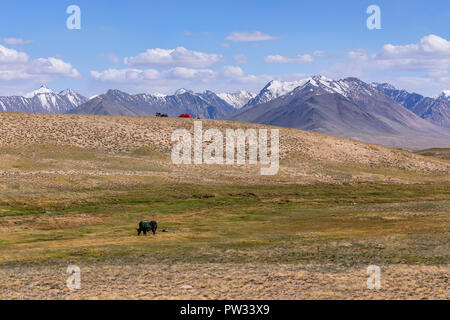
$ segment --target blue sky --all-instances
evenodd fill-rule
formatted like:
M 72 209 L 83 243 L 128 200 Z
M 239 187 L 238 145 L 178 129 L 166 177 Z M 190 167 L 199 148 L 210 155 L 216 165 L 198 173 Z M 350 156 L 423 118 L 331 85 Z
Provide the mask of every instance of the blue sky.
M 255 1 L 251 0 L 233 1 L 140 1 L 136 0 L 120 1 L 60 1 L 30 1 L 16 0 L 2 3 L 0 14 L 0 94 L 20 94 L 31 90 L 43 83 L 56 90 L 72 88 L 87 96 L 103 92 L 109 88 L 118 88 L 128 92 L 171 93 L 181 87 L 198 91 L 209 89 L 218 92 L 242 89 L 258 91 L 271 79 L 293 80 L 315 74 L 320 74 L 333 78 L 356 76 L 366 81 L 389 82 L 399 87 L 427 95 L 434 95 L 445 89 L 450 89 L 450 4 L 448 0 L 430 1 L 409 0 L 383 1 L 350 0 L 344 1 Z M 81 30 L 68 30 L 66 8 L 73 3 L 81 8 Z M 366 25 L 368 5 L 377 4 L 381 11 L 381 30 L 369 30 Z

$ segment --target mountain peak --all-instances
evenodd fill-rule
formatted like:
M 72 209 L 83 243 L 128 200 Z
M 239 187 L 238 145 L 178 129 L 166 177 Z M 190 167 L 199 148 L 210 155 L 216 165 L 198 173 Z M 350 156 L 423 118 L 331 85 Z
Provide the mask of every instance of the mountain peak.
M 295 81 L 289 81 L 273 80 L 268 83 L 260 92 L 257 96 L 249 100 L 247 104 L 249 106 L 268 102 L 292 91 L 296 88 L 305 84 L 312 79 L 311 77 L 309 78 L 303 79 Z
M 128 95 L 128 94 L 124 92 L 117 89 L 110 89 L 105 93 L 108 95 Z
M 311 80 L 312 79 L 316 81 L 321 81 L 332 82 L 333 80 L 324 76 L 320 75 L 313 75 L 315 76 L 311 76 Z
M 174 94 L 175 95 L 179 95 L 187 93 L 194 94 L 194 92 L 193 91 L 182 88 L 178 89 Z
M 372 82 L 372 85 L 378 89 L 385 90 L 396 90 L 396 88 L 392 85 L 388 83 L 382 83 Z
M 240 90 L 240 91 L 232 93 L 220 93 L 216 95 L 230 105 L 237 109 L 241 108 L 248 103 L 250 99 L 254 98 L 257 95 L 255 94 L 244 90 Z
M 0 99 L 0 107 L 6 112 L 20 112 L 43 113 L 64 113 L 76 107 L 86 101 L 85 97 L 77 93 L 71 89 L 62 90 L 59 94 L 42 84 L 39 88 L 22 96 L 4 97 L 4 99 Z
M 450 90 L 443 90 L 441 94 L 438 96 L 450 99 Z
M 277 96 L 283 95 L 291 91 L 297 87 L 302 86 L 312 78 L 305 78 L 307 79 L 303 79 L 295 81 L 287 81 L 273 80 L 267 85 L 266 85 L 265 89 L 271 91 L 273 95 Z
M 55 93 L 54 91 L 48 88 L 44 85 L 41 85 L 39 89 L 33 91 L 24 95 L 24 97 L 28 98 L 32 98 L 37 95 L 42 94 Z
M 60 92 L 59 95 L 65 96 L 66 95 L 77 95 L 77 93 L 72 89 L 68 89 L 70 88 L 66 89 Z

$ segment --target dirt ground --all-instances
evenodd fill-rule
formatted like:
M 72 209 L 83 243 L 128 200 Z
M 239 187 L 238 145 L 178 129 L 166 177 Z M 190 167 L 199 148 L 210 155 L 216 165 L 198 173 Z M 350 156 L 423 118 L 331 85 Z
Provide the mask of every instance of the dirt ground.
M 423 266 L 393 265 L 381 266 L 381 286 L 380 290 L 367 288 L 367 266 L 351 267 L 338 267 L 334 265 L 262 264 L 176 264 L 170 265 L 141 263 L 121 265 L 119 260 L 112 263 L 81 264 L 81 289 L 71 291 L 65 284 L 69 276 L 66 272 L 68 265 L 59 264 L 43 266 L 1 267 L 0 272 L 0 287 L 8 287 L 6 291 L 0 290 L 0 299 L 255 299 L 442 299 L 450 299 L 448 266 Z

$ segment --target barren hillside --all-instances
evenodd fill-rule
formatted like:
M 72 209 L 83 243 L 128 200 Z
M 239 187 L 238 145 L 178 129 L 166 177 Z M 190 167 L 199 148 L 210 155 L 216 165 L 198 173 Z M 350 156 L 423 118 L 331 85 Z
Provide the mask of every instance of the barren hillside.
M 280 128 L 280 170 L 277 176 L 261 177 L 258 168 L 254 166 L 201 165 L 177 166 L 173 165 L 170 159 L 170 152 L 172 147 L 171 136 L 174 130 L 182 128 L 192 131 L 194 119 L 73 115 L 0 113 L 0 148 L 2 161 L 0 168 L 2 174 L 49 174 L 54 173 L 104 175 L 163 175 L 167 179 L 183 180 L 185 182 L 233 182 L 240 180 L 250 183 L 278 182 L 283 183 L 305 183 L 317 181 L 327 182 L 376 181 L 384 180 L 395 181 L 421 181 L 428 178 L 436 179 L 436 175 L 445 180 L 450 171 L 450 162 L 402 151 L 301 130 Z M 225 133 L 225 129 L 276 128 L 268 126 L 228 121 L 202 120 L 203 129 L 218 128 Z M 35 162 L 24 167 L 16 164 L 25 160 Z M 106 165 L 111 162 L 123 162 L 120 166 Z M 79 152 L 91 154 L 80 158 Z M 158 167 L 154 170 L 145 167 L 150 165 Z

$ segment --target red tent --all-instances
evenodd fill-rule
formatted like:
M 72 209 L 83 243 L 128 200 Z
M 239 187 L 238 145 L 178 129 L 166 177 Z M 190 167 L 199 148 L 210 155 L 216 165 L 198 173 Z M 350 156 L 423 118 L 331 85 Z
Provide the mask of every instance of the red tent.
M 192 116 L 188 114 L 182 114 L 178 117 L 181 118 L 192 118 Z

